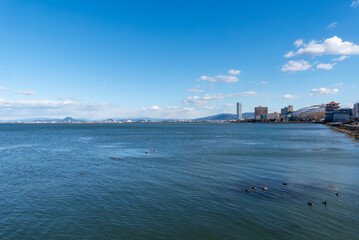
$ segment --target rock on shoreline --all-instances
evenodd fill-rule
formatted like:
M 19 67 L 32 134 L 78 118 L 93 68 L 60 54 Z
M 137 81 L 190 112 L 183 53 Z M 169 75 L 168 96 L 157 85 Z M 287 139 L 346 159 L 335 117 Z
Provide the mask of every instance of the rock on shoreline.
M 340 132 L 345 133 L 357 139 L 359 139 L 359 125 L 357 124 L 353 124 L 335 123 L 331 123 L 326 125 L 333 128 L 331 129 L 333 129 Z

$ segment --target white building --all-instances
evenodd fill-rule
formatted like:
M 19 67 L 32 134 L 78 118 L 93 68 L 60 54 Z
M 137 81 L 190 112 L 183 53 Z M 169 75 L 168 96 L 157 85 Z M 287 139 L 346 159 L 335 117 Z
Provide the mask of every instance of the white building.
M 355 118 L 359 118 L 359 103 L 355 103 L 357 104 L 354 104 L 353 113 L 353 117 Z
M 240 120 L 242 119 L 242 103 L 238 102 L 237 103 L 237 119 Z

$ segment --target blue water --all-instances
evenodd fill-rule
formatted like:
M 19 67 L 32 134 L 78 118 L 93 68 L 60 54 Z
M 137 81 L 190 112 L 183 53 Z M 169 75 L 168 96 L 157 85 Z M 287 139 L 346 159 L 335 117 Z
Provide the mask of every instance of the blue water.
M 0 239 L 320 239 L 359 239 L 359 143 L 345 135 L 334 131 L 322 125 L 221 124 L 59 124 L 55 125 L 9 124 L 0 124 Z M 258 190 L 252 190 L 251 186 L 256 186 Z M 308 206 L 306 202 L 312 202 L 313 206 Z M 268 186 L 266 192 L 260 189 Z M 320 202 L 327 200 L 326 206 Z M 251 190 L 248 194 L 245 189 Z

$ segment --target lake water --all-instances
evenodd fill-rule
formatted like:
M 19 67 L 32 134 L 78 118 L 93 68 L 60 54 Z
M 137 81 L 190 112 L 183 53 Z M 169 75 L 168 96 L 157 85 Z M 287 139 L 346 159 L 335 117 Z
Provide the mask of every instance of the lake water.
M 359 143 L 341 133 L 336 132 L 322 125 L 220 124 L 59 124 L 52 125 L 11 124 L 0 124 L 0 239 L 250 239 L 359 239 Z M 308 206 L 306 202 L 312 202 L 314 206 Z M 324 206 L 321 201 L 328 201 Z M 263 192 L 262 187 L 269 188 Z

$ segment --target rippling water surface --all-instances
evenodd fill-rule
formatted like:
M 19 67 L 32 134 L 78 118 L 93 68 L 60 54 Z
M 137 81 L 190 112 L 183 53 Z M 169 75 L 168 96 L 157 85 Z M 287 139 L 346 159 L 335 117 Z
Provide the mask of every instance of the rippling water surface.
M 216 124 L 133 124 L 111 125 L 72 124 L 42 125 L 0 124 L 0 239 L 327 239 L 359 239 L 359 143 L 343 134 L 336 132 L 321 125 Z M 313 202 L 313 207 L 308 206 L 306 202 Z M 268 186 L 266 192 L 260 189 Z M 252 190 L 252 186 L 256 186 L 258 190 Z M 326 206 L 320 202 L 327 200 Z M 245 189 L 251 189 L 249 193 Z

